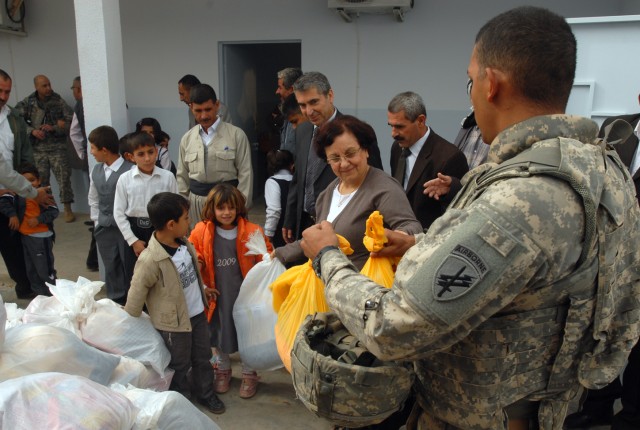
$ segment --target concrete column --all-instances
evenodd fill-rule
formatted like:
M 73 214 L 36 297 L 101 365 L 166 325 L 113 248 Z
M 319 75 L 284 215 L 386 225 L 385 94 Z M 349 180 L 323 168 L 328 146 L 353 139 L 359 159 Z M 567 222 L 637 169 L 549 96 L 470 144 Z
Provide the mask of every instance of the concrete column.
M 87 134 L 96 127 L 102 125 L 109 125 L 115 128 L 119 136 L 128 132 L 128 124 L 126 108 L 123 56 L 119 1 L 107 0 L 74 0 L 75 16 L 80 74 L 82 80 L 83 98 L 85 119 Z M 96 162 L 89 154 L 90 170 Z

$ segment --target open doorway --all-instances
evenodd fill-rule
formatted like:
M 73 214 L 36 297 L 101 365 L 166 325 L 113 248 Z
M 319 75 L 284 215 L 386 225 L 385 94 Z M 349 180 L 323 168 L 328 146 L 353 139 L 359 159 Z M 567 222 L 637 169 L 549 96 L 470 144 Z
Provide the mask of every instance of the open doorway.
M 273 122 L 272 113 L 279 103 L 279 98 L 275 93 L 277 86 L 277 72 L 287 67 L 301 67 L 301 40 L 294 41 L 244 42 L 219 42 L 219 74 L 221 83 L 220 98 L 229 109 L 233 124 L 243 129 L 252 144 L 252 158 L 254 174 L 254 199 L 261 198 L 264 190 L 264 184 L 267 178 L 265 153 L 279 142 L 279 131 Z

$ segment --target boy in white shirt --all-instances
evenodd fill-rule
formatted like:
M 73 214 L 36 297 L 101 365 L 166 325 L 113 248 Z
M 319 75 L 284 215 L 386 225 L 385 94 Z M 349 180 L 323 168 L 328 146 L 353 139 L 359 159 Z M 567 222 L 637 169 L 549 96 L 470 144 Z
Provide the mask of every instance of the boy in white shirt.
M 134 134 L 129 140 L 130 149 L 136 166 L 121 176 L 118 181 L 116 188 L 113 213 L 116 223 L 128 245 L 125 255 L 124 267 L 127 281 L 130 282 L 137 257 L 145 248 L 153 232 L 152 226 L 147 213 L 147 205 L 153 196 L 161 192 L 170 192 L 177 193 L 177 181 L 169 171 L 156 167 L 157 151 L 153 137 L 146 133 L 139 132 Z

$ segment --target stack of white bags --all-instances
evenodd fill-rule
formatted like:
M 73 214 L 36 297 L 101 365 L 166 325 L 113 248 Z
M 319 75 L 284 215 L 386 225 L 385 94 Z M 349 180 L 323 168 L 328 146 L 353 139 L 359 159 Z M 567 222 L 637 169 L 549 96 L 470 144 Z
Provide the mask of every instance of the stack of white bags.
M 37 296 L 24 311 L 13 304 L 4 305 L 0 297 L 0 429 L 44 429 L 63 428 L 86 429 L 220 429 L 217 425 L 179 393 L 167 391 L 174 371 L 167 368 L 171 358 L 159 333 L 154 329 L 148 316 L 133 317 L 109 299 L 95 301 L 94 297 L 104 283 L 80 278 L 75 282 L 59 279 L 55 286 L 49 285 L 53 297 Z

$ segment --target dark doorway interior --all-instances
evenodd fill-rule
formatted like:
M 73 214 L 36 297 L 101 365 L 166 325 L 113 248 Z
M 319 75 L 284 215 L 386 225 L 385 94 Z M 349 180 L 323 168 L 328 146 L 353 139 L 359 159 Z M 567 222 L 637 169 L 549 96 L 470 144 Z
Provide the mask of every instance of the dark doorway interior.
M 253 146 L 254 200 L 262 197 L 264 190 L 264 183 L 267 178 L 265 154 L 279 142 L 279 133 L 272 120 L 272 113 L 280 101 L 275 92 L 277 85 L 277 72 L 285 67 L 301 67 L 301 41 L 285 41 L 283 42 L 220 42 L 220 58 L 221 99 L 228 107 L 232 117 L 233 124 L 244 130 Z

